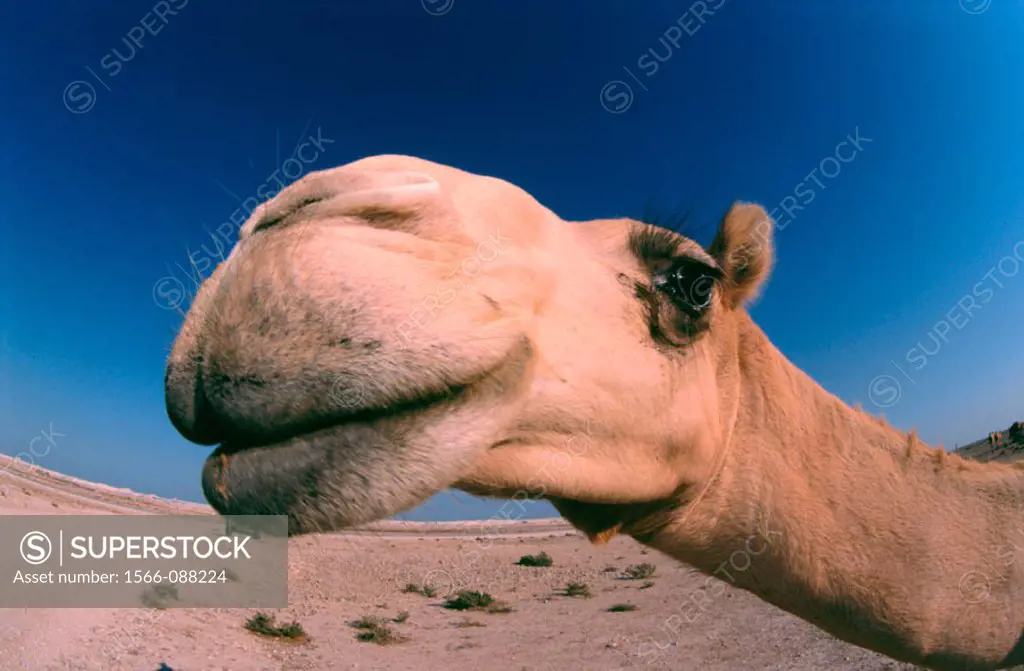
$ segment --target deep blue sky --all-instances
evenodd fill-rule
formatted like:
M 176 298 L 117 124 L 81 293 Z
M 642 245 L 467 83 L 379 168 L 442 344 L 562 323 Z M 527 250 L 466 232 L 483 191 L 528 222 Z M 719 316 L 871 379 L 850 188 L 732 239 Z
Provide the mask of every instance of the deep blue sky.
M 875 411 L 868 385 L 892 422 L 952 448 L 1024 417 L 1024 359 L 1020 352 L 1024 273 L 1012 259 L 991 271 L 1024 237 L 1024 121 L 1020 66 L 1024 61 L 1024 6 L 1013 0 L 963 0 L 971 15 L 954 0 L 727 1 L 701 25 L 684 2 L 473 2 L 457 0 L 443 16 L 430 15 L 417 0 L 362 2 L 210 2 L 167 0 L 134 54 L 124 41 L 155 6 L 151 0 L 60 1 L 10 6 L 0 31 L 0 226 L 0 448 L 9 455 L 27 450 L 33 437 L 52 426 L 61 436 L 33 443 L 45 467 L 142 491 L 201 500 L 198 472 L 208 449 L 184 442 L 166 419 L 162 391 L 164 359 L 182 317 L 154 304 L 153 285 L 167 275 L 186 281 L 187 249 L 217 249 L 209 234 L 282 165 L 302 138 L 319 133 L 332 141 L 306 169 L 322 169 L 381 152 L 412 154 L 513 181 L 567 219 L 641 214 L 649 202 L 667 209 L 693 204 L 705 244 L 721 211 L 734 199 L 759 201 L 771 210 L 788 196 L 809 203 L 778 232 L 778 268 L 753 315 L 783 352 L 832 392 Z M 432 518 L 484 515 L 496 508 L 445 493 L 417 514 Z M 617 115 L 603 109 L 601 92 L 612 79 L 628 83 L 635 95 L 629 108 Z M 954 322 L 938 352 L 921 362 L 917 342 L 935 352 L 932 334 L 941 319 Z M 865 141 L 837 149 L 847 163 L 826 160 L 856 128 Z M 625 102 L 621 82 L 605 90 L 609 107 Z M 968 319 L 956 303 L 974 291 L 976 306 Z M 666 58 L 654 72 L 648 48 Z M 538 503 L 530 515 L 552 512 Z

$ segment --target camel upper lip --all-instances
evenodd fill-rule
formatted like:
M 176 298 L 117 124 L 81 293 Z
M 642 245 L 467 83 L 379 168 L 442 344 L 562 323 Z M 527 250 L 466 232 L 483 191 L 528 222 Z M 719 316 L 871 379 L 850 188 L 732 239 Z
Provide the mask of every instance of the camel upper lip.
M 165 375 L 165 399 L 168 415 L 176 429 L 189 441 L 203 445 L 227 445 L 231 450 L 273 444 L 303 433 L 312 432 L 341 423 L 371 421 L 388 415 L 414 410 L 457 394 L 461 388 L 472 384 L 480 378 L 476 372 L 464 371 L 458 377 L 437 373 L 420 382 L 397 379 L 389 386 L 384 379 L 368 379 L 372 372 L 362 371 L 354 374 L 343 369 L 334 370 L 307 365 L 286 376 L 275 375 L 260 367 L 272 368 L 272 362 L 254 361 L 235 362 L 231 350 L 221 357 L 197 351 L 168 363 Z

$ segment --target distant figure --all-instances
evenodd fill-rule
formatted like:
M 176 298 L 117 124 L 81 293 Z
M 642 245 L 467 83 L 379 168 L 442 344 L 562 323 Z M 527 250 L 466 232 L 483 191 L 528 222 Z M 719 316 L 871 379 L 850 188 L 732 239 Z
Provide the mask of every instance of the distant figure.
M 1002 438 L 1002 432 L 990 432 L 989 437 L 989 444 L 994 445 L 998 444 Z

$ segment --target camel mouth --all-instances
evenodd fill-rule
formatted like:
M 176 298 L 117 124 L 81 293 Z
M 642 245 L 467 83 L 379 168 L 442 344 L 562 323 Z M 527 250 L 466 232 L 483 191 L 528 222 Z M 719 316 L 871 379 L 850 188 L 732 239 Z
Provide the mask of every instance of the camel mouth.
M 520 396 L 529 384 L 532 349 L 529 340 L 521 339 L 494 364 L 470 380 L 436 391 L 405 395 L 404 400 L 334 418 L 321 425 L 296 427 L 288 433 L 268 432 L 266 441 L 257 443 L 249 435 L 225 439 L 205 460 L 200 480 L 209 505 L 222 515 L 286 515 L 290 535 L 335 531 L 386 518 L 413 507 L 458 481 L 481 455 L 498 443 L 516 409 L 509 396 Z
M 323 426 L 273 436 L 270 442 L 260 443 L 233 441 L 221 443 L 205 460 L 202 471 L 202 486 L 206 500 L 221 515 L 284 515 L 288 517 L 289 536 L 331 530 L 339 526 L 335 521 L 324 524 L 316 513 L 324 504 L 324 498 L 338 493 L 336 484 L 324 480 L 343 458 L 376 453 L 393 447 L 403 428 L 416 422 L 423 416 L 456 408 L 469 391 L 469 384 L 433 393 L 427 393 L 388 407 L 365 409 Z M 365 495 L 364 491 L 348 487 L 339 492 L 349 498 Z

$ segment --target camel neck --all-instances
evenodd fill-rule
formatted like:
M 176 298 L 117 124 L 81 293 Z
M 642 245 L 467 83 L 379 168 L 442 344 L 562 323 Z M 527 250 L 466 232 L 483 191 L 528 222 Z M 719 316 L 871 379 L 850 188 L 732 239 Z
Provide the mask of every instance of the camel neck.
M 1024 661 L 1024 468 L 1001 464 L 978 464 L 927 446 L 878 419 L 845 405 L 786 359 L 751 321 L 740 328 L 738 408 L 723 467 L 700 505 L 678 517 L 651 544 L 717 578 L 748 591 L 848 641 L 906 661 L 936 668 L 999 668 Z M 687 606 L 699 613 L 708 607 L 709 589 Z

